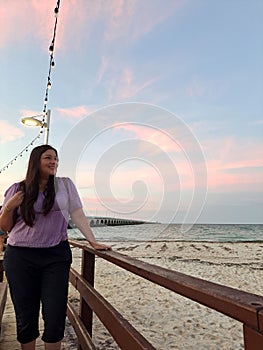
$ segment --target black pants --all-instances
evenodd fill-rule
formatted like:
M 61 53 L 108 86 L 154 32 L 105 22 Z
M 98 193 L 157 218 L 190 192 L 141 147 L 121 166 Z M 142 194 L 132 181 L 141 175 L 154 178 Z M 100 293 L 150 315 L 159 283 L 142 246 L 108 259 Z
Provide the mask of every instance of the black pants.
M 68 242 L 64 241 L 54 247 L 48 248 L 32 248 L 16 247 L 8 245 L 4 257 L 4 267 L 10 290 L 12 300 L 15 308 L 17 327 L 17 340 L 22 344 L 30 342 L 36 339 L 39 335 L 39 326 L 38 328 L 40 306 L 42 303 L 42 315 L 44 322 L 44 330 L 42 338 L 44 342 L 53 343 L 63 340 L 64 334 L 67 303 L 69 271 L 72 260 L 71 250 Z

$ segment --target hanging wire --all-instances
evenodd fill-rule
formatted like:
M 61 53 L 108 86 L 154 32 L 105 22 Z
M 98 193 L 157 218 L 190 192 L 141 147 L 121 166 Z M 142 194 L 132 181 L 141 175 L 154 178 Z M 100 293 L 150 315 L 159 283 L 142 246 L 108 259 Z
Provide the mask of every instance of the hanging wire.
M 10 161 L 1 169 L 0 168 L 0 173 L 4 172 L 6 170 L 11 166 L 21 157 L 22 157 L 25 152 L 28 152 L 29 148 L 34 145 L 34 144 L 41 136 L 42 132 L 38 132 L 40 133 L 32 140 L 30 144 L 29 144 L 18 154 Z
M 47 108 L 49 93 L 50 88 L 51 90 L 51 72 L 55 65 L 54 56 L 55 43 L 58 17 L 60 4 L 60 0 L 58 0 L 56 6 L 54 10 L 55 21 L 53 35 L 51 43 L 49 47 L 49 56 L 50 54 L 49 67 L 47 81 L 43 106 L 42 121 L 41 120 L 42 127 L 41 125 L 41 130 L 37 136 L 19 153 L 10 161 L 3 167 L 0 170 L 0 174 L 10 168 L 18 158 L 22 157 L 24 153 L 28 152 L 29 148 L 33 146 L 38 139 L 40 139 L 40 138 L 43 133 L 44 123 L 45 125 L 47 114 Z
M 49 47 L 50 59 L 49 64 L 49 68 L 47 80 L 47 86 L 46 86 L 44 102 L 43 107 L 43 125 L 46 119 L 47 106 L 48 102 L 49 91 L 51 88 L 52 87 L 51 82 L 51 72 L 55 65 L 54 56 L 55 43 L 57 27 L 58 15 L 59 14 L 60 0 L 58 0 L 57 3 L 57 4 L 54 10 L 55 22 L 54 26 L 53 37 L 51 43 Z

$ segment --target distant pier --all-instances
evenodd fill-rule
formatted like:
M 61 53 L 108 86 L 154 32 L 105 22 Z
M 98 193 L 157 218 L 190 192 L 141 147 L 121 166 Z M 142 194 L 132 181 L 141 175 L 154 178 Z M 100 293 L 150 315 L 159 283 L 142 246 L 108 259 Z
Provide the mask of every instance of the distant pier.
M 88 219 L 91 227 L 104 226 L 112 226 L 131 225 L 136 225 L 143 224 L 146 222 L 145 221 L 129 219 L 118 218 L 108 217 L 101 217 L 87 216 Z M 74 225 L 70 219 L 69 223 L 69 227 L 74 229 Z

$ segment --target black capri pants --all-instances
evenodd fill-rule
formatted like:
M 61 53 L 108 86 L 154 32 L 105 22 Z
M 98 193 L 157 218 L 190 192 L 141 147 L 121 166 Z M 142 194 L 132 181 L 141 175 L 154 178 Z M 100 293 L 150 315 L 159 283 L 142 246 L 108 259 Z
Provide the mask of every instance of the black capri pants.
M 39 336 L 39 319 L 40 305 L 42 305 L 42 315 L 44 322 L 44 331 L 42 337 L 43 342 L 54 343 L 62 340 L 64 336 L 67 303 L 69 272 L 72 259 L 71 250 L 68 241 L 62 241 L 58 245 L 48 248 L 35 248 L 7 246 L 4 257 L 4 267 L 10 290 L 11 297 L 13 302 L 16 316 L 17 330 L 17 340 L 23 344 L 33 341 Z

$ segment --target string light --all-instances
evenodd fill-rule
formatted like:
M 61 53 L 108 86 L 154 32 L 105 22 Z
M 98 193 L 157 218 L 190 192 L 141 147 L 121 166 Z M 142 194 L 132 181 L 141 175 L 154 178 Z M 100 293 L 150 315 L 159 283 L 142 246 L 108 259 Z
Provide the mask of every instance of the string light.
M 54 47 L 52 43 L 49 48 L 50 55 L 51 54 L 52 54 L 54 50 Z
M 0 170 L 0 174 L 2 173 L 6 170 L 16 162 L 18 157 L 22 157 L 25 152 L 28 152 L 29 148 L 34 145 L 34 144 L 40 137 L 40 132 L 25 148 L 17 155 L 2 168 Z
M 58 0 L 54 12 L 55 21 L 54 26 L 53 37 L 51 43 L 49 47 L 49 56 L 50 54 L 49 66 L 47 82 L 45 93 L 45 96 L 43 106 L 43 110 L 42 119 L 41 123 L 44 125 L 46 121 L 47 112 L 47 108 L 49 93 L 50 88 L 51 90 L 51 71 L 54 67 L 55 66 L 54 55 L 55 43 L 57 27 L 58 13 L 59 15 L 60 0 Z M 33 146 L 35 142 L 39 140 L 43 133 L 43 127 L 42 125 L 41 130 L 37 136 L 17 155 L 3 167 L 0 170 L 0 174 L 7 170 L 11 166 L 15 163 L 17 159 L 23 157 L 23 154 L 28 152 L 29 148 Z
M 46 115 L 48 101 L 49 91 L 51 88 L 51 73 L 52 69 L 55 65 L 54 56 L 55 43 L 57 27 L 58 15 L 59 14 L 60 0 L 58 0 L 57 3 L 57 4 L 54 10 L 55 22 L 54 26 L 53 37 L 51 41 L 51 43 L 49 47 L 50 60 L 49 65 L 49 69 L 48 73 L 47 84 L 45 94 L 45 98 L 43 108 L 43 113 Z M 43 121 L 44 123 L 45 121 L 45 117 Z

